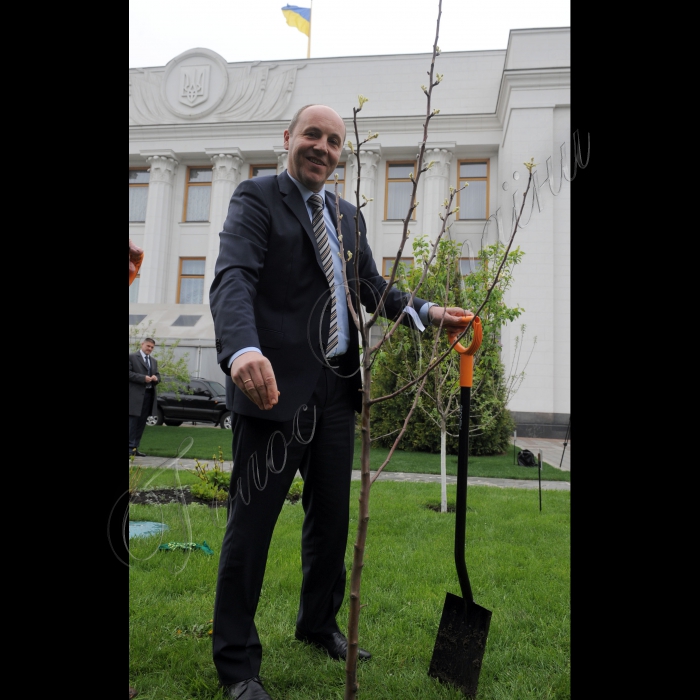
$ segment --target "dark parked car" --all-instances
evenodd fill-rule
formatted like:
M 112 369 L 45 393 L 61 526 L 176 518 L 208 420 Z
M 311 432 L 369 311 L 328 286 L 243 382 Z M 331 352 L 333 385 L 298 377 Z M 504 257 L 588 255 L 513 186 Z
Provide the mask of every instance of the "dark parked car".
M 147 424 L 152 426 L 164 424 L 171 426 L 180 426 L 183 422 L 212 423 L 218 425 L 224 429 L 231 429 L 231 413 L 226 409 L 225 400 L 225 388 L 220 382 L 203 378 L 191 379 L 189 384 L 178 396 L 173 392 L 165 392 L 157 396 L 157 414 L 148 417 Z

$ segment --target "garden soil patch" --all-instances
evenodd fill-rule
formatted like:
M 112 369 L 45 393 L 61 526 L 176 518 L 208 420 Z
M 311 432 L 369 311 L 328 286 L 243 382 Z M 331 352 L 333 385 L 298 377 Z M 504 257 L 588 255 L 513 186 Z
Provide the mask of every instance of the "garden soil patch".
M 186 486 L 181 489 L 173 487 L 148 490 L 137 491 L 132 494 L 129 501 L 130 504 L 145 505 L 162 505 L 171 503 L 200 504 L 210 507 L 226 507 L 226 500 L 221 501 L 205 500 L 193 495 L 188 487 Z
M 428 504 L 426 507 L 431 510 L 435 511 L 436 512 L 442 512 L 441 509 L 441 505 Z M 448 503 L 447 508 L 447 512 L 454 513 L 455 511 L 455 506 Z
M 171 503 L 198 504 L 205 505 L 211 508 L 225 508 L 227 504 L 226 500 L 219 501 L 202 499 L 192 494 L 189 486 L 185 486 L 180 489 L 175 487 L 136 491 L 130 496 L 129 503 L 140 505 L 162 505 Z M 286 500 L 292 503 L 297 503 L 300 499 L 300 493 L 287 494 Z

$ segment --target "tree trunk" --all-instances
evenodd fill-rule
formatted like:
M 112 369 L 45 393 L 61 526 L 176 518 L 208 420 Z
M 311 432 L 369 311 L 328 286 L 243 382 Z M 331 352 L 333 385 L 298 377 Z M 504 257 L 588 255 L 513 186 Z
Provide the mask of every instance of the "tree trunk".
M 348 633 L 348 646 L 346 662 L 346 679 L 344 700 L 355 700 L 357 696 L 357 669 L 359 640 L 360 592 L 363 559 L 369 519 L 369 497 L 371 484 L 370 473 L 370 408 L 369 404 L 371 380 L 369 362 L 366 362 L 367 366 L 363 366 L 363 402 L 361 418 L 361 479 L 357 536 L 353 551 L 353 560 L 350 581 L 350 591 Z
M 446 485 L 447 487 L 446 472 L 446 437 L 447 433 L 444 421 L 441 421 L 441 457 L 440 461 L 441 473 L 441 512 L 446 513 L 447 511 L 447 492 Z

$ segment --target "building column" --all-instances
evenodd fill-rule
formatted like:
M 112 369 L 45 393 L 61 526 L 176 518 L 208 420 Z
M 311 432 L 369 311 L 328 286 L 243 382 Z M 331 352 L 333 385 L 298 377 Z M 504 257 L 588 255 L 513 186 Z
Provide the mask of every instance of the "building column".
M 378 143 L 372 150 L 361 150 L 359 159 L 360 171 L 360 187 L 359 191 L 360 197 L 360 206 L 364 203 L 363 194 L 370 201 L 361 209 L 367 228 L 367 240 L 373 252 L 375 260 L 379 259 L 378 268 L 381 263 L 381 251 L 379 245 L 379 238 L 378 223 L 376 219 L 376 186 L 377 168 L 381 158 L 381 151 Z M 347 158 L 352 166 L 352 180 L 346 180 L 346 188 L 351 189 L 346 198 L 355 205 L 356 198 L 358 170 L 357 156 L 353 154 Z
M 433 162 L 432 167 L 423 173 L 423 189 L 422 200 L 419 207 L 422 212 L 422 232 L 432 239 L 436 236 L 442 224 L 439 215 L 445 213 L 444 202 L 449 197 L 449 185 L 451 160 L 453 155 L 451 151 L 444 148 L 426 148 L 424 158 L 425 164 Z
M 140 271 L 140 278 L 138 303 L 163 303 L 165 299 L 165 292 L 167 276 L 168 254 L 170 242 L 170 228 L 174 178 L 177 170 L 178 163 L 172 150 L 145 156 L 150 166 L 147 209 L 144 230 L 143 248 L 145 252 L 144 258 Z
M 208 153 L 211 157 L 213 168 L 210 210 L 210 224 L 206 259 L 204 285 L 203 303 L 209 304 L 209 290 L 214 279 L 215 267 L 219 252 L 220 242 L 220 236 L 228 211 L 229 204 L 232 196 L 241 179 L 241 168 L 243 164 L 243 159 L 240 155 L 240 150 L 236 149 L 227 149 L 223 152 Z

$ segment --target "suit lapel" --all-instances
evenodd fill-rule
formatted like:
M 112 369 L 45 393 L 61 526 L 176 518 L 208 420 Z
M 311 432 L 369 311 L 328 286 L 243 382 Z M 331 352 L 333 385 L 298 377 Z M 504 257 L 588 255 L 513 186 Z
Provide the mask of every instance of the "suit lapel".
M 303 227 L 312 244 L 319 268 L 323 271 L 322 263 L 306 206 L 302 196 L 294 182 L 289 177 L 286 170 L 278 176 L 278 185 L 285 204 L 292 212 Z M 338 227 L 335 206 L 335 195 L 325 189 L 326 205 L 329 209 L 331 218 L 339 235 L 342 233 L 348 279 L 353 280 L 354 272 L 354 260 L 356 245 L 354 227 L 354 220 L 349 214 L 347 205 L 341 197 L 340 203 L 341 213 L 343 214 L 341 231 Z M 349 262 L 347 258 L 348 250 L 353 254 Z M 356 285 L 353 281 L 352 285 L 356 289 Z
M 322 269 L 322 265 L 311 223 L 306 205 L 298 188 L 289 177 L 286 170 L 278 176 L 278 185 L 285 204 L 295 216 L 302 226 L 312 244 L 318 265 Z

